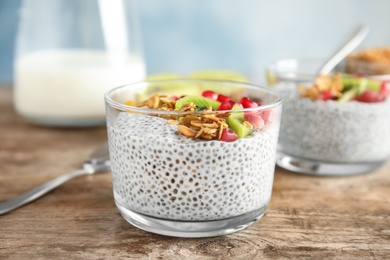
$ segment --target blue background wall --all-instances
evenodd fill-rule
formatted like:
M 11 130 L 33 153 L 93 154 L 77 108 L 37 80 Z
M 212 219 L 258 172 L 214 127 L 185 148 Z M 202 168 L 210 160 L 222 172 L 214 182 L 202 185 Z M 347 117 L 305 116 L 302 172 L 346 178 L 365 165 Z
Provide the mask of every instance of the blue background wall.
M 137 3 L 143 36 L 144 52 L 149 74 L 161 72 L 176 72 L 185 74 L 196 69 L 215 68 L 233 69 L 245 73 L 255 81 L 262 81 L 264 66 L 274 59 L 296 57 L 324 57 L 331 54 L 345 39 L 356 26 L 363 23 L 371 26 L 371 32 L 361 47 L 390 44 L 390 0 L 316 0 L 274 0 L 270 1 L 260 0 L 166 0 L 162 1 L 150 0 L 139 0 Z M 20 4 L 20 0 L 0 0 L 0 83 L 12 83 L 12 55 L 17 19 L 17 10 Z

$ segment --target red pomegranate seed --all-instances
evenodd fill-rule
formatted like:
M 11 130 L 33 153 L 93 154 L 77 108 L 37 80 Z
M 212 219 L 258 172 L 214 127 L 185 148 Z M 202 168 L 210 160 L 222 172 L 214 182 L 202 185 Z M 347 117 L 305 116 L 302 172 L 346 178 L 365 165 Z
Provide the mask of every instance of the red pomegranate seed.
M 232 108 L 235 104 L 236 106 L 236 102 L 234 102 L 234 101 L 230 99 L 230 100 L 226 102 L 230 103 L 230 104 Z
M 258 107 L 258 104 L 247 97 L 242 97 L 244 98 L 241 98 L 240 102 L 244 108 L 247 108 Z
M 336 97 L 332 91 L 327 90 L 327 91 L 322 92 L 321 96 L 323 101 L 326 101 L 334 98 L 335 97 Z
M 379 92 L 383 94 L 386 97 L 390 95 L 390 81 L 383 81 L 381 84 Z
M 218 94 L 213 91 L 209 90 L 205 90 L 207 91 L 203 91 L 202 96 L 208 98 L 216 100 L 218 98 Z
M 264 121 L 262 117 L 257 113 L 250 112 L 246 112 L 244 115 L 245 122 L 246 121 L 247 121 L 252 124 L 254 128 L 262 128 L 264 125 Z
M 267 125 L 272 119 L 271 120 L 272 116 L 271 118 L 272 112 L 272 110 L 267 110 L 260 112 L 260 114 L 264 121 L 264 124 Z
M 230 142 L 234 141 L 238 139 L 238 135 L 232 130 L 228 128 L 227 128 L 223 130 L 222 133 L 221 137 L 221 141 Z
M 224 95 L 220 94 L 218 94 L 217 101 L 222 102 L 227 102 L 232 99 L 230 99 L 230 98 Z
M 222 102 L 218 109 L 219 110 L 231 110 L 233 106 L 229 101 L 225 102 Z
M 360 97 L 355 98 L 355 100 L 361 102 L 370 103 L 381 102 L 385 100 L 385 96 L 382 93 L 370 90 L 365 90 L 362 95 L 358 96 Z
M 223 118 L 228 117 L 232 114 L 228 113 L 218 113 L 217 112 L 216 117 L 222 117 Z

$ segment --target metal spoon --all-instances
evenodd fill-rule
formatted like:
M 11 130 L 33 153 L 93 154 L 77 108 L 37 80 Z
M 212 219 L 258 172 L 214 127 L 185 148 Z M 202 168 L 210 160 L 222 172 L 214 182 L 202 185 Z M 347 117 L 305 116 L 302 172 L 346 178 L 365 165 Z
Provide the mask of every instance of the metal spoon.
M 97 148 L 83 164 L 83 169 L 76 170 L 67 174 L 61 176 L 35 188 L 23 194 L 9 200 L 0 203 L 0 216 L 7 213 L 26 204 L 35 200 L 41 197 L 50 191 L 56 188 L 62 184 L 76 177 L 100 172 L 104 172 L 110 169 L 109 152 L 108 147 L 108 143 L 106 142 Z
M 369 27 L 365 26 L 360 26 L 348 39 L 322 66 L 319 71 L 319 74 L 328 74 L 333 69 L 349 54 L 363 41 L 368 34 L 369 32 Z

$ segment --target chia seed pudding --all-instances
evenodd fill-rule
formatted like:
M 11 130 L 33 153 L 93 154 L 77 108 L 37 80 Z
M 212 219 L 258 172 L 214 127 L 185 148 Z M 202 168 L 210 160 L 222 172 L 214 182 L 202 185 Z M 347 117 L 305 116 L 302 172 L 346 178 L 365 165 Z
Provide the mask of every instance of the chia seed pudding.
M 120 112 L 115 123 L 108 126 L 113 177 L 114 192 L 115 200 L 130 210 L 146 215 L 165 219 L 199 221 L 223 219 L 241 215 L 267 206 L 271 196 L 275 163 L 275 158 L 279 127 L 277 117 L 273 123 L 261 130 L 255 131 L 251 136 L 230 142 L 196 140 L 180 135 L 177 130 L 177 126 L 168 124 L 166 119 L 158 117 Z M 275 117 L 281 116 L 275 113 Z
M 295 87 L 289 86 L 281 86 L 277 87 L 284 97 L 283 115 L 280 132 L 279 149 L 285 153 L 304 158 L 328 162 L 342 163 L 347 162 L 359 162 L 382 161 L 390 157 L 390 101 L 388 98 L 385 102 L 377 103 L 363 103 L 354 101 L 345 103 L 341 103 L 332 100 L 326 101 L 315 101 L 301 98 Z
M 124 218 L 132 224 L 148 231 L 165 235 L 189 237 L 200 237 L 227 234 L 243 229 L 252 224 L 263 215 L 271 197 L 282 106 L 280 98 L 272 90 L 244 83 L 200 80 L 170 80 L 172 81 L 143 82 L 114 89 L 106 95 L 107 109 L 107 122 L 114 195 L 117 206 Z

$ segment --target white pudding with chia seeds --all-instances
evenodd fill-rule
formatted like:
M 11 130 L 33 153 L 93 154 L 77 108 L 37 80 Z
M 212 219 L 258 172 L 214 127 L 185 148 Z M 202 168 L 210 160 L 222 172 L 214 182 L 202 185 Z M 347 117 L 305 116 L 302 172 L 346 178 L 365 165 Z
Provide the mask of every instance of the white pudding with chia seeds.
M 279 144 L 279 149 L 284 153 L 304 158 L 327 162 L 342 163 L 353 163 L 383 161 L 390 157 L 390 99 L 376 103 L 366 103 L 354 101 L 342 103 L 331 100 L 325 101 L 319 100 L 315 101 L 301 98 L 296 88 L 279 86 L 278 90 L 282 93 L 284 98 L 283 115 L 281 126 Z
M 390 156 L 390 82 L 381 80 L 338 73 L 322 75 L 316 75 L 292 72 L 289 74 L 284 70 L 275 75 L 275 88 L 284 99 L 283 113 L 278 148 L 277 164 L 282 167 L 293 171 L 318 175 L 331 175 L 335 176 L 356 174 L 372 172 L 384 164 Z
M 121 112 L 114 124 L 108 126 L 113 177 L 114 195 L 117 202 L 132 211 L 159 218 L 177 220 L 199 221 L 223 219 L 241 215 L 267 206 L 271 196 L 275 163 L 275 153 L 278 137 L 279 125 L 276 119 L 274 123 L 260 130 L 254 131 L 250 136 L 231 142 L 196 140 L 184 136 L 178 133 L 177 126 L 168 124 L 166 119 L 158 117 Z

